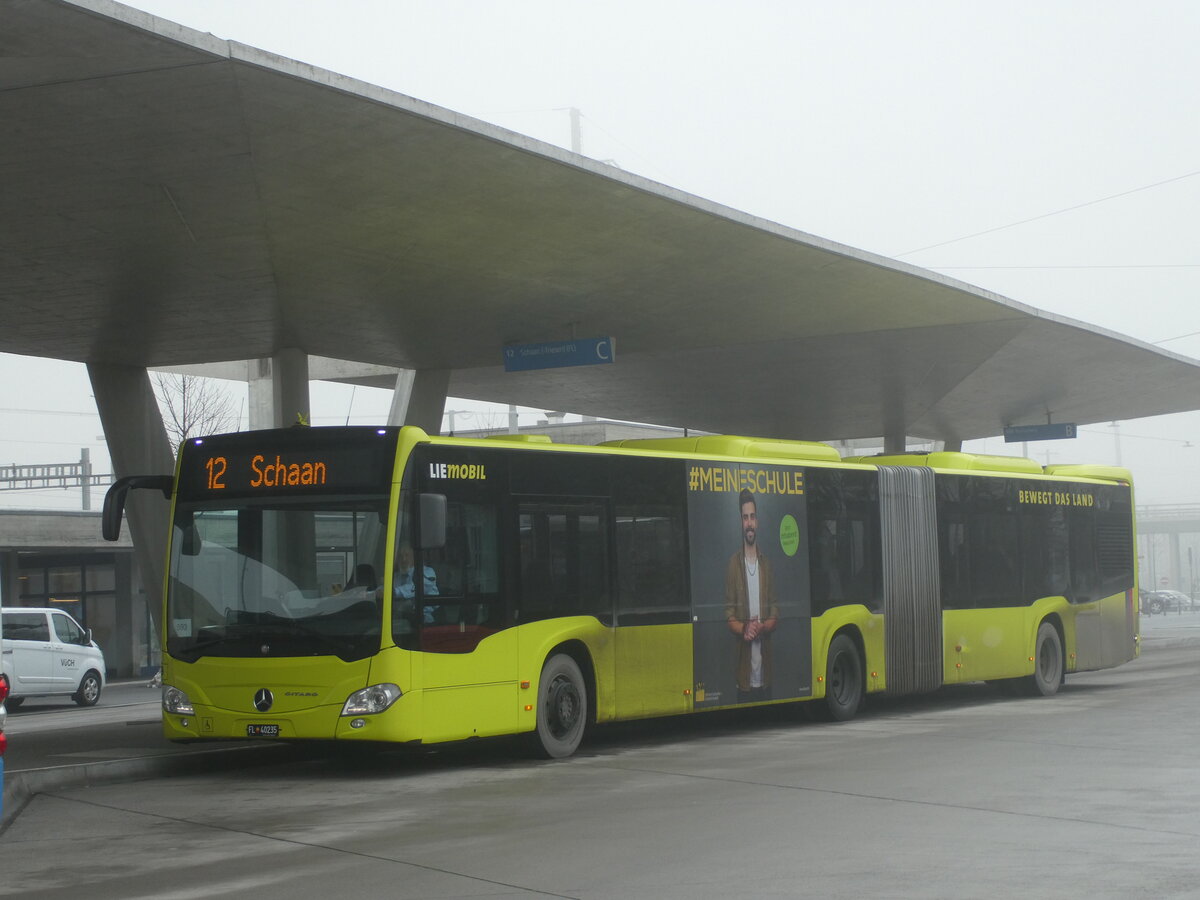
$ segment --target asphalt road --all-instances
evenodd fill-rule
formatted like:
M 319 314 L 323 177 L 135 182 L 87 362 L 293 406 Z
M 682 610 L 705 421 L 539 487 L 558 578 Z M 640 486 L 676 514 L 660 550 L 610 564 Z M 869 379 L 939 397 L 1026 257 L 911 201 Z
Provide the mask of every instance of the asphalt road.
M 108 683 L 97 706 L 83 709 L 68 698 L 27 699 L 18 710 L 10 710 L 5 729 L 10 739 L 5 759 L 6 773 L 147 754 L 154 755 L 178 753 L 181 748 L 163 740 L 161 733 L 161 689 L 148 687 L 147 679 Z
M 1200 726 L 1194 692 L 1200 675 L 1200 613 L 1145 619 L 1143 658 L 1116 670 L 1073 676 L 1055 699 L 1002 699 L 987 686 L 967 686 L 899 701 L 875 700 L 853 723 L 813 724 L 788 707 L 598 728 L 575 758 L 539 763 L 519 757 L 519 746 L 507 740 L 431 751 L 298 752 L 278 745 L 210 757 L 207 767 L 175 767 L 191 757 L 152 761 L 170 774 L 64 783 L 34 793 L 0 836 L 0 896 L 192 899 L 236 895 L 272 898 L 405 897 L 729 898 L 734 897 L 1061 898 L 1195 897 L 1200 891 Z M 75 727 L 76 711 L 45 712 L 65 727 L 41 729 L 43 711 L 28 709 L 10 717 L 14 745 L 56 732 L 69 742 L 93 729 Z M 95 714 L 112 701 L 114 718 L 94 733 L 135 735 L 146 704 L 110 690 Z
M 148 680 L 134 682 L 110 683 L 102 693 L 99 703 L 95 707 L 81 708 L 68 698 L 29 698 L 17 710 L 10 710 L 5 730 L 9 737 L 9 749 L 5 756 L 6 773 L 54 765 L 68 765 L 86 759 L 113 758 L 114 751 L 137 748 L 147 752 L 161 752 L 160 691 L 147 687 Z

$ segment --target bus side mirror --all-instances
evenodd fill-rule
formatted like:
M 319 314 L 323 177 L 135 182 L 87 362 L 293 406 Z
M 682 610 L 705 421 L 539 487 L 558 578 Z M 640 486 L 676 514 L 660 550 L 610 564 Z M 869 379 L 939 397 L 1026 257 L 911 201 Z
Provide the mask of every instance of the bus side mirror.
M 419 527 L 420 549 L 424 550 L 442 548 L 446 542 L 447 498 L 442 494 L 420 493 L 419 498 Z
M 185 556 L 194 557 L 200 554 L 202 547 L 202 540 L 199 533 L 194 524 L 189 524 L 183 531 L 181 546 L 181 553 Z
M 160 490 L 166 499 L 170 499 L 173 481 L 172 476 L 127 476 L 116 481 L 108 490 L 105 496 L 102 514 L 102 535 L 105 540 L 116 541 L 120 538 L 121 522 L 129 490 L 144 488 Z

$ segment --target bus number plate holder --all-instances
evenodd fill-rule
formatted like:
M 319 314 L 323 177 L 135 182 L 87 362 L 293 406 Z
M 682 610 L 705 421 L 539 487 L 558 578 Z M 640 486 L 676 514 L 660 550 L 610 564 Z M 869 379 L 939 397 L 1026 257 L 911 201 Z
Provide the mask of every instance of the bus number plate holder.
M 247 737 L 277 737 L 279 734 L 279 724 L 249 724 L 247 727 Z

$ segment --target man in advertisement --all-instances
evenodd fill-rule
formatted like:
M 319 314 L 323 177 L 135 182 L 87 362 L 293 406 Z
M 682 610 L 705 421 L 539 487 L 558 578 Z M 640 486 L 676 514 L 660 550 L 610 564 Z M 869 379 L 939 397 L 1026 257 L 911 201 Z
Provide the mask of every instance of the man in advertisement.
M 771 634 L 779 622 L 779 611 L 770 562 L 760 550 L 758 540 L 759 528 L 755 496 L 748 490 L 742 490 L 739 497 L 742 537 L 742 547 L 730 557 L 726 570 L 725 585 L 725 615 L 728 627 L 737 640 L 735 647 L 735 669 L 738 703 L 768 700 L 771 696 Z

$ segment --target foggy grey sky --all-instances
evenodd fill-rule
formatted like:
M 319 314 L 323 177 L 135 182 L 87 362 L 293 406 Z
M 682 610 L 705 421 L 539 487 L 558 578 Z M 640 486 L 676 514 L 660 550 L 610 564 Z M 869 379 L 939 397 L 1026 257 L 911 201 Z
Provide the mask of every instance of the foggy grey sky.
M 569 106 L 583 111 L 582 153 L 708 199 L 809 233 L 938 271 L 1024 303 L 1153 342 L 1197 333 L 1161 346 L 1200 357 L 1200 121 L 1193 96 L 1200 81 L 1200 3 L 1022 0 L 1001 4 L 934 2 L 628 2 L 384 0 L 138 0 L 133 6 L 169 20 L 380 85 L 557 145 L 570 147 Z M 14 392 L 13 373 L 29 361 L 0 356 L 0 463 L 67 461 L 87 444 L 107 463 L 82 367 L 36 362 L 38 391 Z M 1121 461 L 1135 469 L 1141 502 L 1200 502 L 1200 413 L 1121 423 Z M 1112 427 L 1094 424 L 1078 441 L 1029 445 L 1038 460 L 1116 462 Z M 331 423 L 348 415 L 349 389 L 314 388 L 314 415 Z M 354 415 L 386 407 L 386 400 L 361 389 L 354 396 Z M 1020 447 L 995 439 L 966 446 L 995 453 L 1020 453 Z M 33 495 L 4 492 L 0 507 L 32 505 Z M 83 416 L 12 412 L 16 410 L 67 410 Z

